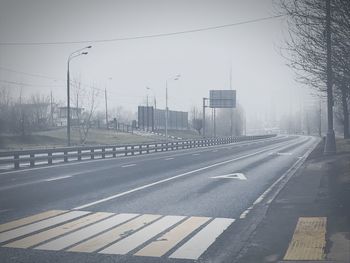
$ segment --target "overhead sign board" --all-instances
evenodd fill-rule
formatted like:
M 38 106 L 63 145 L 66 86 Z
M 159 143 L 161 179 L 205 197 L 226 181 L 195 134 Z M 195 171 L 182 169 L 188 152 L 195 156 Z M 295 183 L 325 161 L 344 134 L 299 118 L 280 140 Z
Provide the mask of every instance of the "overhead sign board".
M 235 108 L 236 106 L 236 91 L 234 90 L 210 90 L 209 105 L 210 108 Z

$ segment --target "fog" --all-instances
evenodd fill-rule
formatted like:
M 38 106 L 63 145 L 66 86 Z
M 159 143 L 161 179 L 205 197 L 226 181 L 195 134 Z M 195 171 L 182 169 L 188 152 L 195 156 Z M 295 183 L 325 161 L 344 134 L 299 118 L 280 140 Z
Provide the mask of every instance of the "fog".
M 1 85 L 9 86 L 17 94 L 22 90 L 23 97 L 38 93 L 47 94 L 52 93 L 55 100 L 65 103 L 66 97 L 66 81 L 67 59 L 70 53 L 89 44 L 93 46 L 88 55 L 74 59 L 71 64 L 71 77 L 99 89 L 107 88 L 109 108 L 121 106 L 136 113 L 137 105 L 145 103 L 146 94 L 157 99 L 157 107 L 165 108 L 165 82 L 177 74 L 181 74 L 179 81 L 169 81 L 169 108 L 175 110 L 189 111 L 194 105 L 200 109 L 203 97 L 209 96 L 209 89 L 230 89 L 230 70 L 232 75 L 232 88 L 237 90 L 237 101 L 245 109 L 247 121 L 268 116 L 278 119 L 283 114 L 300 108 L 309 91 L 295 81 L 295 74 L 286 64 L 286 59 L 281 56 L 280 49 L 283 45 L 287 32 L 285 19 L 281 17 L 270 20 L 212 30 L 161 37 L 95 43 L 94 40 L 131 37 L 176 32 L 242 22 L 275 15 L 279 12 L 272 0 L 200 1 L 179 0 L 175 1 L 129 1 L 42 1 L 34 0 L 30 1 L 2 0 L 0 6 L 0 33 L 1 37 L 0 54 L 0 73 Z M 69 44 L 5 45 L 4 43 L 58 42 L 85 41 L 87 43 Z M 104 95 L 101 91 L 98 95 L 98 107 L 104 108 Z M 23 73 L 37 74 L 43 77 L 30 76 Z M 12 72 L 6 69 L 11 69 L 22 73 Z

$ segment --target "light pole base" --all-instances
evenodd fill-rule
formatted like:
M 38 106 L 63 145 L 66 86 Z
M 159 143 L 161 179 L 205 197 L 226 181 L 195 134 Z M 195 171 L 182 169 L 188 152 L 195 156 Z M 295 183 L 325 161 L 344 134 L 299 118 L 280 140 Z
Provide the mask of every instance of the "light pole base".
M 327 132 L 325 144 L 324 150 L 324 154 L 327 155 L 331 155 L 336 153 L 336 148 L 335 135 L 334 130 L 332 130 Z

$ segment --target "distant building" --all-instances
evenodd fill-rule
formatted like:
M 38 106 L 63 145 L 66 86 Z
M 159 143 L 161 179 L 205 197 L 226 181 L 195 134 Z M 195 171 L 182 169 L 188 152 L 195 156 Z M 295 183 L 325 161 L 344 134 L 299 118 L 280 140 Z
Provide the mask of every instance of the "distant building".
M 70 115 L 71 125 L 77 125 L 78 123 L 79 118 L 83 112 L 84 109 L 79 107 L 70 107 Z M 59 110 L 58 119 L 58 126 L 66 126 L 67 124 L 67 107 L 59 107 L 58 110 Z
M 161 129 L 165 129 L 165 110 L 159 109 L 154 109 L 153 106 L 138 106 L 138 127 L 139 129 L 151 131 Z M 177 111 L 173 111 L 169 110 L 168 113 L 168 129 L 181 130 L 185 130 L 189 128 L 188 123 L 188 112 Z

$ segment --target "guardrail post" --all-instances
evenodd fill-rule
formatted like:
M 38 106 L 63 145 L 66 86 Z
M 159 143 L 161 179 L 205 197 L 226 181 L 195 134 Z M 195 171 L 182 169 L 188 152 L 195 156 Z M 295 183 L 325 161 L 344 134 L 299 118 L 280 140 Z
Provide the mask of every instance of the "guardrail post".
M 78 155 L 77 159 L 78 159 L 79 162 L 81 159 L 81 149 L 78 149 L 77 153 Z
M 64 151 L 64 162 L 68 162 L 68 155 L 67 151 Z
M 128 150 L 128 146 L 125 146 L 125 156 L 127 156 L 128 155 L 127 150 Z
M 14 154 L 14 167 L 15 169 L 19 169 L 20 165 L 19 154 Z
M 102 157 L 104 160 L 105 156 L 105 147 L 102 147 Z
M 30 167 L 33 167 L 35 164 L 34 154 L 30 154 Z
M 94 149 L 90 149 L 90 155 L 91 159 L 94 159 Z
M 147 147 L 147 151 L 146 151 L 148 155 L 149 151 L 149 144 L 147 144 L 146 149 Z
M 52 152 L 48 152 L 48 164 L 51 165 L 52 165 Z
M 116 147 L 114 145 L 112 149 L 113 151 L 113 157 L 116 157 Z
M 158 145 L 156 142 L 155 147 L 155 152 L 158 152 L 158 147 L 157 149 Z
M 176 150 L 178 150 L 178 142 L 176 142 Z
M 142 145 L 139 145 L 139 153 L 141 156 L 142 152 Z
M 131 154 L 134 155 L 134 146 L 131 146 L 131 152 L 132 150 Z

